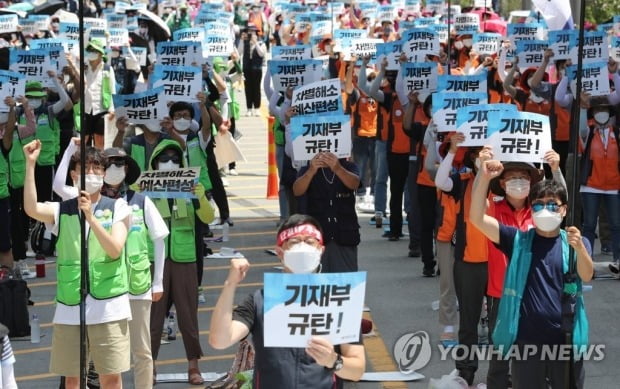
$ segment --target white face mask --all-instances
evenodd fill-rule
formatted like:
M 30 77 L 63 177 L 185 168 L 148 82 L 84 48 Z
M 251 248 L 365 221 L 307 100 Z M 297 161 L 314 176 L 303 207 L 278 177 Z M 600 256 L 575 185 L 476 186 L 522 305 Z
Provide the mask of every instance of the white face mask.
M 173 121 L 174 127 L 176 129 L 180 131 L 184 131 L 190 128 L 191 120 L 187 119 L 177 119 Z
M 544 98 L 541 97 L 531 92 L 530 95 L 530 100 L 535 103 L 540 103 L 544 101 Z
M 306 274 L 314 272 L 319 266 L 321 258 L 321 250 L 304 242 L 302 242 L 293 246 L 284 252 L 283 257 L 283 261 L 285 266 L 294 273 L 299 274 Z
M 159 162 L 159 169 L 157 170 L 164 171 L 173 170 L 181 168 L 179 164 L 172 161 L 167 161 L 169 162 Z
M 469 48 L 471 48 L 473 43 L 473 39 L 464 39 L 462 40 L 464 47 Z
M 124 181 L 125 177 L 125 166 L 118 167 L 114 165 L 112 165 L 106 169 L 104 180 L 105 183 L 111 185 L 118 185 Z
M 139 34 L 143 36 L 146 36 L 148 33 L 148 28 L 139 28 Z
M 562 217 L 560 213 L 556 212 L 552 212 L 545 208 L 542 210 L 533 214 L 533 222 L 536 228 L 544 232 L 551 232 L 556 230 L 560 225 L 562 221 Z
M 110 57 L 113 58 L 118 58 L 120 56 L 120 52 L 116 51 L 117 50 L 112 50 L 110 54 Z
M 56 30 L 57 29 L 59 28 L 59 23 L 55 22 L 51 23 L 52 28 Z
M 100 191 L 104 181 L 102 176 L 95 174 L 85 174 L 85 191 L 91 195 L 96 193 Z M 78 181 L 74 182 L 74 186 L 81 190 L 80 185 L 80 181 L 78 178 Z
M 597 123 L 601 125 L 606 124 L 609 120 L 609 116 L 610 118 L 609 112 L 605 111 L 599 111 L 594 114 L 594 119 Z
M 455 49 L 460 50 L 462 49 L 464 45 L 462 41 L 456 41 L 454 44 Z
M 530 187 L 530 182 L 525 179 L 512 179 L 505 182 L 506 189 L 505 190 L 507 195 L 511 196 L 513 198 L 521 200 L 525 198 L 529 195 Z
M 0 113 L 0 123 L 4 123 L 8 122 L 8 115 L 10 114 L 6 113 Z
M 87 55 L 87 60 L 90 61 L 95 61 L 99 59 L 99 54 L 95 52 L 89 52 Z
M 33 98 L 35 99 L 30 99 L 29 102 L 28 101 L 30 107 L 35 110 L 42 106 L 42 100 L 37 98 Z

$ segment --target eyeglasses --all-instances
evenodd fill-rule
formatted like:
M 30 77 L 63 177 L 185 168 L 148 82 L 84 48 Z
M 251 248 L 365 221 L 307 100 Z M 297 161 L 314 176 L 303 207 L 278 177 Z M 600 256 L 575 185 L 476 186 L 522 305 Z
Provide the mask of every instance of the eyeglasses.
M 316 246 L 319 244 L 319 240 L 313 237 L 304 237 L 306 238 L 298 237 L 294 237 L 289 239 L 285 242 L 290 246 L 292 246 L 303 242 L 311 246 Z
M 548 210 L 552 212 L 557 212 L 562 205 L 563 204 L 557 204 L 554 200 L 550 200 L 546 203 L 540 202 L 536 202 L 532 203 L 532 211 L 535 213 L 541 211 L 546 208 Z
M 110 166 L 120 167 L 124 167 L 125 165 L 125 160 L 119 159 L 115 160 L 110 160 L 109 163 Z
M 171 161 L 174 163 L 180 163 L 180 157 L 177 155 L 176 155 L 163 154 L 158 157 L 159 162 L 164 163 Z
M 183 119 L 187 119 L 188 120 L 192 119 L 192 118 L 191 114 L 187 113 L 185 114 L 174 114 L 173 116 L 173 120 Z

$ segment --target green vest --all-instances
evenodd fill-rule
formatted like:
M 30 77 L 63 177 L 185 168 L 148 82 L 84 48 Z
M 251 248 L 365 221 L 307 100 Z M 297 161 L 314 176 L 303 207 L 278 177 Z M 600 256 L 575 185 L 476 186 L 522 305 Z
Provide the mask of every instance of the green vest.
M 153 251 L 149 252 L 149 244 L 151 240 L 148 234 L 148 229 L 144 220 L 144 207 L 145 197 L 138 193 L 131 191 L 131 196 L 128 196 L 128 203 L 132 210 L 132 222 L 128 234 L 125 247 L 125 252 L 127 264 L 128 274 L 129 293 L 133 295 L 140 295 L 148 291 L 151 286 L 150 259 Z
M 182 263 L 189 263 L 196 262 L 195 233 L 195 214 L 191 199 L 174 199 L 172 213 L 167 199 L 153 199 L 154 202 L 162 217 L 168 225 L 170 232 L 166 242 L 166 246 L 168 250 L 167 257 L 175 262 Z
M 12 146 L 9 152 L 9 161 L 10 183 L 12 188 L 21 188 L 24 186 L 26 165 L 26 160 L 23 151 L 23 146 L 33 139 L 32 137 L 26 139 L 22 142 L 16 129 L 14 132 Z
M 282 146 L 286 145 L 285 144 L 285 135 L 284 126 L 280 123 L 278 118 L 276 116 L 273 127 L 275 145 Z
M 206 160 L 206 155 L 204 151 L 201 147 L 199 141 L 197 136 L 187 141 L 186 147 L 188 158 L 188 167 L 200 167 L 200 172 L 199 181 L 204 187 L 205 191 L 212 190 L 212 185 L 208 175 L 208 170 Z
M 80 301 L 80 239 L 81 233 L 77 197 L 60 203 L 60 208 L 58 226 L 59 233 L 56 245 L 57 253 L 57 301 L 70 306 L 78 305 Z M 97 299 L 107 299 L 119 296 L 128 292 L 128 279 L 124 253 L 118 258 L 110 258 L 105 252 L 93 233 L 89 230 L 88 239 L 88 294 Z M 115 200 L 102 196 L 95 210 L 95 217 L 105 230 L 109 232 L 112 227 Z
M 40 166 L 51 166 L 56 164 L 56 156 L 60 151 L 60 125 L 55 117 L 50 123 L 49 115 L 44 113 L 45 114 L 36 115 L 36 129 L 35 138 L 41 141 L 41 151 L 37 163 Z M 25 125 L 25 118 L 23 115 L 19 121 L 20 124 Z
M 130 156 L 131 156 L 138 165 L 139 166 L 141 171 L 150 170 L 150 168 L 146 166 L 145 155 L 145 147 L 141 145 L 135 144 L 131 144 Z
M 104 70 L 102 77 L 101 96 L 101 102 L 103 111 L 107 111 L 110 107 L 112 102 L 112 95 L 110 79 L 109 70 Z M 80 103 L 79 101 L 74 104 L 73 108 L 74 126 L 76 131 L 80 132 L 81 128 L 80 116 L 81 110 Z M 106 69 L 110 66 L 105 65 Z
M 8 182 L 9 180 L 9 166 L 6 159 L 2 153 L 0 153 L 0 199 L 3 199 L 9 196 Z

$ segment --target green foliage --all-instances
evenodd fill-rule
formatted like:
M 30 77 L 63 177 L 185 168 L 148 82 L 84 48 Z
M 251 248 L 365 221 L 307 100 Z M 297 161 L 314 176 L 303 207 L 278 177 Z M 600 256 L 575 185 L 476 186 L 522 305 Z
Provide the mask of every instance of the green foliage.
M 618 1 L 600 0 L 586 0 L 586 6 L 585 19 L 592 23 L 599 24 L 607 22 L 611 19 L 616 15 L 620 15 L 620 4 Z

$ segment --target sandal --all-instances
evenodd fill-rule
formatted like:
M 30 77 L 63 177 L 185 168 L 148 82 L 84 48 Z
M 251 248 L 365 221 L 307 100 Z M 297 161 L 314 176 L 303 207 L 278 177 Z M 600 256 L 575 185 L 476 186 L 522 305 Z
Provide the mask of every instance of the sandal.
M 204 380 L 198 368 L 190 368 L 188 371 L 188 383 L 192 385 L 200 385 L 204 384 Z

